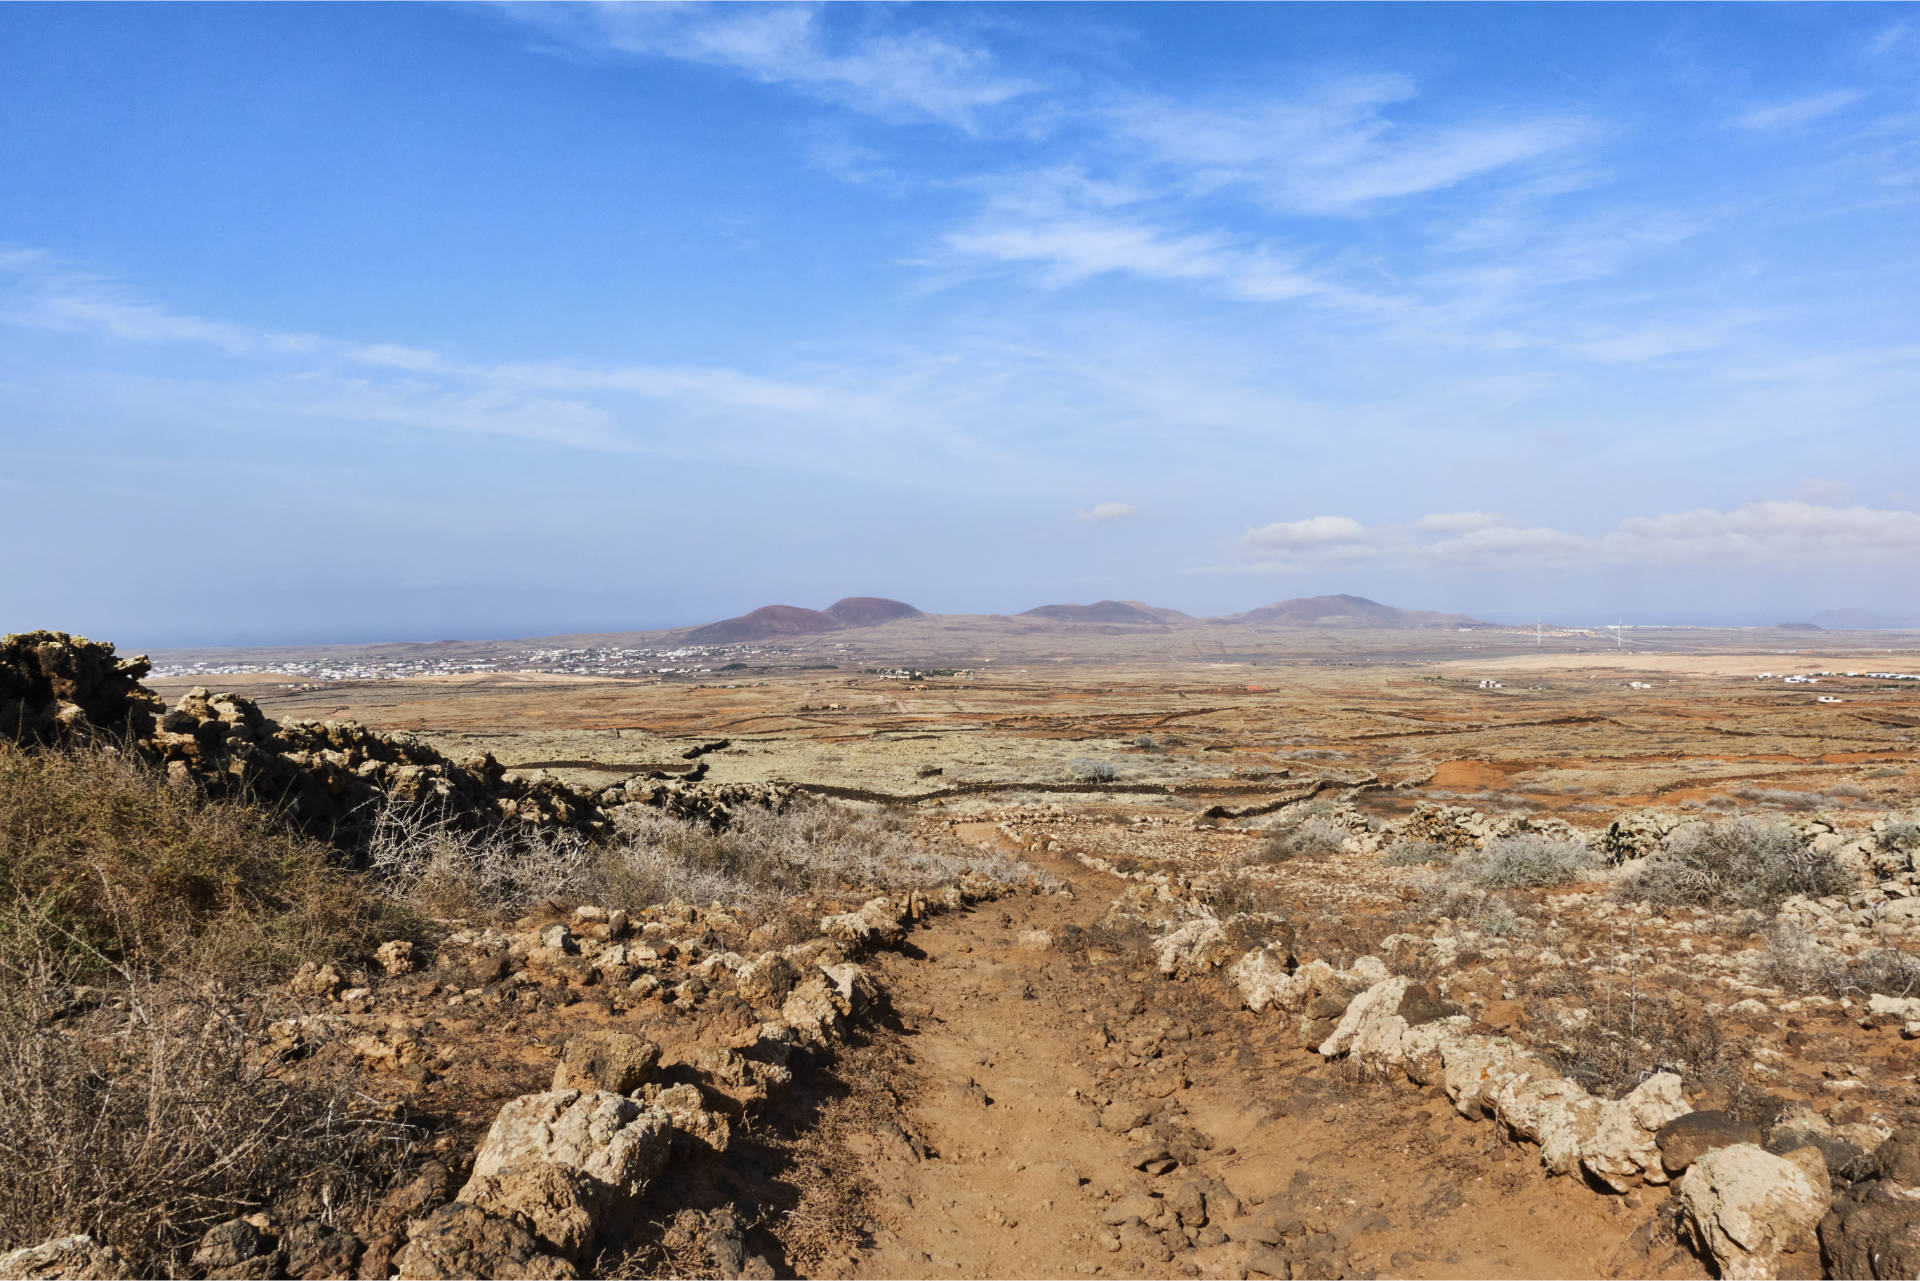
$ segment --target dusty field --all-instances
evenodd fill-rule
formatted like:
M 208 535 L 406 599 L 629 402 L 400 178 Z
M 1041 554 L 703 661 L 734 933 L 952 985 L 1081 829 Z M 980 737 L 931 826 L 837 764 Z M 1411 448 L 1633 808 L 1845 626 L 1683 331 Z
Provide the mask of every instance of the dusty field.
M 1417 795 L 1555 813 L 1589 826 L 1635 805 L 1767 805 L 1735 795 L 1742 787 L 1803 792 L 1838 810 L 1883 807 L 1912 792 L 1920 685 L 1832 677 L 1812 686 L 1753 679 L 1756 673 L 1920 668 L 1920 652 L 1502 654 L 1462 659 L 1457 650 L 1480 632 L 1439 636 L 1435 657 L 1407 657 L 1414 642 L 1402 633 L 1376 633 L 1371 646 L 1340 636 L 1334 652 L 1301 652 L 1301 639 L 1241 661 L 1127 658 L 1109 636 L 1079 638 L 1080 656 L 970 668 L 961 676 L 903 680 L 864 673 L 851 659 L 835 671 L 746 670 L 702 680 L 612 679 L 524 674 L 371 681 L 296 692 L 269 675 L 226 680 L 277 718 L 356 719 L 374 728 L 418 732 L 449 753 L 488 749 L 513 768 L 546 769 L 578 783 L 606 782 L 649 766 L 684 771 L 687 746 L 724 737 L 731 746 L 703 757 L 714 781 L 780 780 L 908 797 L 973 785 L 1058 785 L 1076 780 L 1076 760 L 1111 766 L 1119 784 L 1162 789 L 1162 797 L 1129 796 L 1127 809 L 1179 809 L 1286 789 L 1305 778 L 1426 780 Z M 196 681 L 157 679 L 150 684 L 172 699 Z
M 1016 850 L 1058 878 L 1068 894 L 1019 896 L 934 920 L 870 964 L 891 1011 L 841 1051 L 800 1119 L 769 1132 L 759 1175 L 766 1217 L 747 1235 L 778 1268 L 804 1275 L 1704 1276 L 1713 1250 L 1693 1234 L 1658 1163 L 1607 1188 L 1594 1176 L 1550 1177 L 1524 1124 L 1411 1068 L 1319 1048 L 1354 991 L 1386 974 L 1429 995 L 1462 1028 L 1604 1102 L 1669 1077 L 1689 1108 L 1725 1113 L 1782 1152 L 1815 1135 L 1835 1194 L 1867 1175 L 1877 1145 L 1920 1119 L 1911 1050 L 1920 962 L 1920 872 L 1884 823 L 1911 812 L 1920 772 L 1920 683 L 1826 675 L 1816 685 L 1783 683 L 1786 673 L 1915 670 L 1920 651 L 1829 650 L 1774 632 L 1636 637 L 1637 654 L 1590 637 L 1544 653 L 1512 634 L 1316 635 L 1241 654 L 1151 652 L 1152 637 L 947 627 L 923 654 L 806 653 L 701 679 L 617 679 L 523 673 L 374 681 L 301 689 L 268 675 L 231 680 L 275 718 L 349 718 L 595 788 L 644 772 L 728 782 L 786 781 L 834 798 L 895 807 L 939 839 Z M 1745 816 L 1785 825 L 1847 866 L 1850 889 L 1750 908 L 1626 902 L 1622 869 L 1600 857 L 1550 884 L 1488 886 L 1467 881 L 1474 853 L 1505 832 L 1567 832 L 1599 847 L 1616 816 L 1645 809 L 1673 824 Z M 1330 1017 L 1311 994 L 1269 1000 L 1240 957 L 1246 921 L 1265 930 L 1248 953 L 1354 978 Z M 1777 1275 L 1820 1275 L 1822 1256 L 1807 1235 L 1763 1261 Z M 1273 842 L 1309 819 L 1337 830 L 1315 848 L 1276 856 Z M 962 662 L 960 670 L 901 680 L 866 668 Z M 666 1243 L 658 1259 L 698 1272 L 707 1256 Z M 1451 843 L 1439 855 L 1400 857 L 1407 841 Z M 1175 1145 L 1173 1158 L 1141 1160 L 1142 1144 Z M 152 681 L 170 699 L 191 682 Z

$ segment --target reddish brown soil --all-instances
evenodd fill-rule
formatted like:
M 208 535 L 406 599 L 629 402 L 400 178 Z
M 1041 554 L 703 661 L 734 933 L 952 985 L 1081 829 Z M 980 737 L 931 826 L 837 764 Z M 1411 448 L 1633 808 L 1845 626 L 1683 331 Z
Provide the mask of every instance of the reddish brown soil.
M 912 1277 L 1247 1275 L 1254 1218 L 1277 1208 L 1300 1218 L 1294 1275 L 1704 1277 L 1702 1266 L 1661 1228 L 1654 1195 L 1606 1196 L 1540 1170 L 1536 1154 L 1458 1117 L 1439 1095 L 1401 1082 L 1366 1081 L 1299 1048 L 1285 1021 L 1248 1013 L 1219 989 L 1162 981 L 1139 955 L 1072 947 L 1072 928 L 1093 926 L 1121 883 L 1075 864 L 1048 862 L 1074 897 L 1018 897 L 938 920 L 912 937 L 919 954 L 888 954 L 874 962 L 901 1018 L 898 1030 L 877 1038 L 842 1065 L 853 1094 L 827 1113 L 819 1140 L 833 1174 L 804 1186 L 787 1257 L 803 1276 Z M 1212 1218 L 1232 1240 L 1166 1252 L 1136 1232 L 1124 1241 L 1101 1218 L 1122 1198 L 1169 1195 L 1193 1177 L 1220 1179 L 1245 1203 L 1246 1215 Z M 1100 1098 L 1148 1102 L 1212 1141 L 1199 1161 L 1154 1178 L 1131 1167 L 1128 1137 L 1099 1128 Z M 1034 930 L 1049 932 L 1056 944 L 1038 947 Z

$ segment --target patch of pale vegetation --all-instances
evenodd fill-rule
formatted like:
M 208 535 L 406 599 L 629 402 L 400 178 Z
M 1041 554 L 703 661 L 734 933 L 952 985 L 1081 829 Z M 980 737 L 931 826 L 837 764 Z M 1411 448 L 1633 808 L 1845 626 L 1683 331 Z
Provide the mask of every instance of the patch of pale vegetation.
M 884 891 L 945 885 L 970 872 L 1003 881 L 1031 879 L 1035 872 L 1006 856 L 969 848 L 963 856 L 936 850 L 918 838 L 903 819 L 884 812 L 865 812 L 826 802 L 801 801 L 781 811 L 755 806 L 739 806 L 724 829 L 634 805 L 619 811 L 610 837 L 594 843 L 570 831 L 500 828 L 471 832 L 441 821 L 428 812 L 390 805 L 377 822 L 367 867 L 384 893 L 423 910 L 443 915 L 522 912 L 539 905 L 587 902 L 633 910 L 668 901 L 763 909 L 797 898 L 857 891 Z
M 1656 850 L 1620 879 L 1616 892 L 1623 898 L 1662 907 L 1690 906 L 1725 910 L 1742 909 L 1774 911 L 1788 898 L 1798 895 L 1817 897 L 1848 893 L 1856 887 L 1853 878 L 1831 853 L 1813 849 L 1786 823 L 1737 816 L 1715 823 L 1694 823 L 1679 828 Z

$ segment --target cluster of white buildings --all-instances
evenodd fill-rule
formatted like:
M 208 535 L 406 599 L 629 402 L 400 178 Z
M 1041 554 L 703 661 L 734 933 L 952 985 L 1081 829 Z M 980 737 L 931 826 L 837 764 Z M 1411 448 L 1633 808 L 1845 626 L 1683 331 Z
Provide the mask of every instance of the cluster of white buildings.
M 1843 678 L 1900 681 L 1920 681 L 1920 673 L 1843 671 L 1818 671 L 1813 673 L 1780 675 L 1772 672 L 1757 673 L 1752 679 L 1759 680 L 1779 679 L 1788 684 L 1815 684 L 1822 678 Z
M 267 662 L 205 660 L 188 663 L 155 663 L 152 675 L 161 678 L 270 674 L 297 677 L 316 684 L 403 679 L 434 676 L 521 672 L 629 677 L 709 674 L 744 659 L 772 657 L 776 652 L 752 646 L 694 646 L 660 650 L 605 646 L 572 648 L 553 647 L 511 652 L 492 659 L 427 657 L 292 659 Z

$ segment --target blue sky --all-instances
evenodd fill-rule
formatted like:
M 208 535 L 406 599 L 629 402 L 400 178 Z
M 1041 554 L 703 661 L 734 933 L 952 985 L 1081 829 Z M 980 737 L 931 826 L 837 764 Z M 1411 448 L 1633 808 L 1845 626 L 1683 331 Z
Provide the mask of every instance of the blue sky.
M 1920 7 L 1824 6 L 48 6 L 0 5 L 0 337 L 0 628 L 63 626 L 140 645 L 505 635 L 694 623 L 772 601 L 819 606 L 848 593 L 897 595 L 934 611 L 1016 611 L 1044 601 L 1129 596 L 1209 614 L 1327 590 L 1508 619 L 1772 622 L 1844 605 L 1920 613 Z

